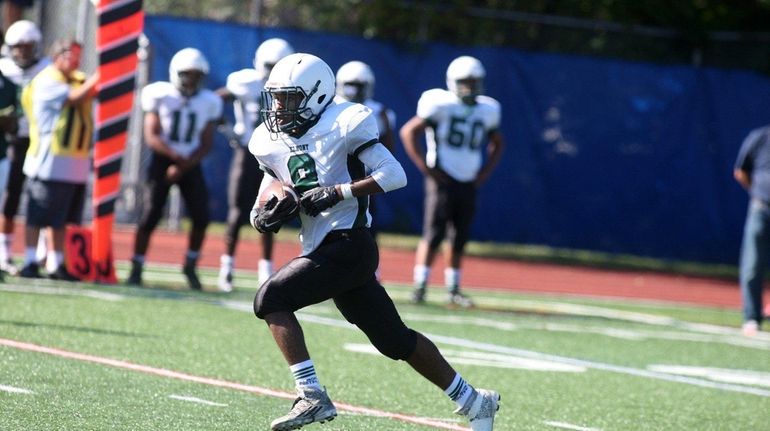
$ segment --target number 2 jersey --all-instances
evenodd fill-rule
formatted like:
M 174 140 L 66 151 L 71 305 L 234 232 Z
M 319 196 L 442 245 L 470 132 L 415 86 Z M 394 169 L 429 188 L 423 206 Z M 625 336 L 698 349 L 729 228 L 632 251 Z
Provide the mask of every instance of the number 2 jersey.
M 208 123 L 219 119 L 222 115 L 223 103 L 220 97 L 210 90 L 203 88 L 191 97 L 187 97 L 181 94 L 175 86 L 169 82 L 155 82 L 144 87 L 141 94 L 141 104 L 143 111 L 157 113 L 160 119 L 163 137 L 173 152 L 183 157 L 189 157 L 200 145 L 200 135 Z
M 452 92 L 441 89 L 432 89 L 423 93 L 418 102 L 417 115 L 430 125 L 426 130 L 426 141 L 427 145 L 426 160 L 428 167 L 440 169 L 456 180 L 462 182 L 473 181 L 481 168 L 483 160 L 482 147 L 489 133 L 500 129 L 501 111 L 499 103 L 493 98 L 481 95 L 476 97 L 476 105 L 466 105 Z
M 324 111 L 318 122 L 298 139 L 283 133 L 271 133 L 264 123 L 256 129 L 249 143 L 249 150 L 257 159 L 262 170 L 285 185 L 291 185 L 299 194 L 318 186 L 330 186 L 363 178 L 366 167 L 373 170 L 377 166 L 365 166 L 356 156 L 374 145 L 380 145 L 377 122 L 369 109 L 363 105 L 344 101 L 338 98 Z M 313 218 L 300 211 L 301 226 L 300 239 L 302 246 L 302 255 L 306 255 L 318 247 L 329 232 L 333 230 L 370 226 L 371 218 L 368 209 L 368 196 L 344 200 Z M 266 176 L 263 181 L 271 180 Z

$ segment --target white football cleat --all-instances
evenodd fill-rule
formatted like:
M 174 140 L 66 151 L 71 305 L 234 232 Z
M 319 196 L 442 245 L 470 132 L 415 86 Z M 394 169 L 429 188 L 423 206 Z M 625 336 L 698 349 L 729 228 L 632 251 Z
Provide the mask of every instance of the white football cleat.
M 217 287 L 220 292 L 232 292 L 233 288 L 233 271 L 229 268 L 223 266 L 220 269 L 217 282 Z
M 500 395 L 496 391 L 481 389 L 477 389 L 468 400 L 463 407 L 457 409 L 454 413 L 467 417 L 473 431 L 492 431 L 494 428 L 494 420 L 496 413 L 499 408 Z
M 759 323 L 755 320 L 749 320 L 744 322 L 742 326 L 742 332 L 744 336 L 750 337 L 754 337 L 758 335 L 759 331 Z
M 305 425 L 316 422 L 322 423 L 333 420 L 337 415 L 337 411 L 324 389 L 306 389 L 300 392 L 298 397 L 295 401 L 290 412 L 286 415 L 274 420 L 271 424 L 271 431 L 286 431 L 298 429 Z

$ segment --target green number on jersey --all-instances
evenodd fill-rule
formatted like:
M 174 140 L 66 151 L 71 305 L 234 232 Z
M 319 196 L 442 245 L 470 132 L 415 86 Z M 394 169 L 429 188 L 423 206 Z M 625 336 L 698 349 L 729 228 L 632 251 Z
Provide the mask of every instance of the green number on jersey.
M 290 157 L 287 164 L 289 172 L 291 176 L 294 187 L 299 193 L 302 193 L 318 186 L 318 176 L 314 160 L 308 154 L 297 154 Z

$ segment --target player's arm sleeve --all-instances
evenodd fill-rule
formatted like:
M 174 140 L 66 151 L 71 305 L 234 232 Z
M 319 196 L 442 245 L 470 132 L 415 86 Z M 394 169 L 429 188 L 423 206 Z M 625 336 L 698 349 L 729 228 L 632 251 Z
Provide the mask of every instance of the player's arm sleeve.
M 378 142 L 373 145 L 368 146 L 361 151 L 357 156 L 360 161 L 371 171 L 370 176 L 374 179 L 384 192 L 388 192 L 394 190 L 404 187 L 407 183 L 407 178 L 404 169 L 387 148 L 382 144 Z
M 744 140 L 740 148 L 734 167 L 734 169 L 743 171 L 749 173 L 753 170 L 753 161 L 755 150 L 760 142 L 761 142 L 769 136 L 766 129 L 758 129 L 750 132 L 748 136 Z

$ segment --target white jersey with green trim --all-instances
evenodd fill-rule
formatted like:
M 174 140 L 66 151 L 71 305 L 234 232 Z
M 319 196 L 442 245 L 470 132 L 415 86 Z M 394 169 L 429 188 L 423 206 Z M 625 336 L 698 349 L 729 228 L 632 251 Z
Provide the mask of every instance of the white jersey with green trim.
M 476 105 L 466 105 L 452 92 L 441 89 L 432 89 L 423 93 L 418 102 L 417 115 L 432 126 L 426 129 L 426 164 L 432 168 L 439 168 L 457 181 L 466 182 L 473 181 L 481 168 L 483 160 L 482 147 L 489 133 L 500 128 L 501 111 L 499 103 L 493 98 L 481 95 L 476 97 Z
M 141 94 L 141 107 L 146 112 L 154 112 L 158 114 L 160 119 L 163 137 L 173 152 L 183 157 L 189 157 L 200 145 L 200 135 L 209 122 L 218 120 L 222 116 L 223 104 L 221 98 L 212 91 L 204 88 L 199 90 L 195 95 L 188 97 L 182 95 L 176 87 L 169 82 L 155 82 L 144 87 Z
M 298 139 L 283 133 L 271 133 L 263 123 L 256 129 L 249 144 L 249 150 L 257 158 L 261 169 L 286 185 L 292 186 L 299 194 L 318 186 L 331 186 L 342 183 L 347 183 L 364 176 L 365 166 L 356 156 L 379 141 L 377 122 L 370 110 L 364 105 L 336 100 L 325 110 L 318 122 Z M 302 255 L 307 255 L 319 246 L 327 234 L 333 230 L 370 226 L 371 218 L 368 209 L 368 197 L 344 200 L 313 218 L 300 211 L 301 229 L 299 237 L 302 247 Z
M 264 81 L 258 78 L 258 72 L 254 69 L 244 69 L 232 73 L 228 75 L 226 83 L 226 88 L 235 98 L 233 105 L 233 110 L 235 121 L 233 130 L 238 137 L 241 145 L 247 147 L 253 131 L 261 122 L 260 112 L 261 102 L 261 92 L 264 86 Z

